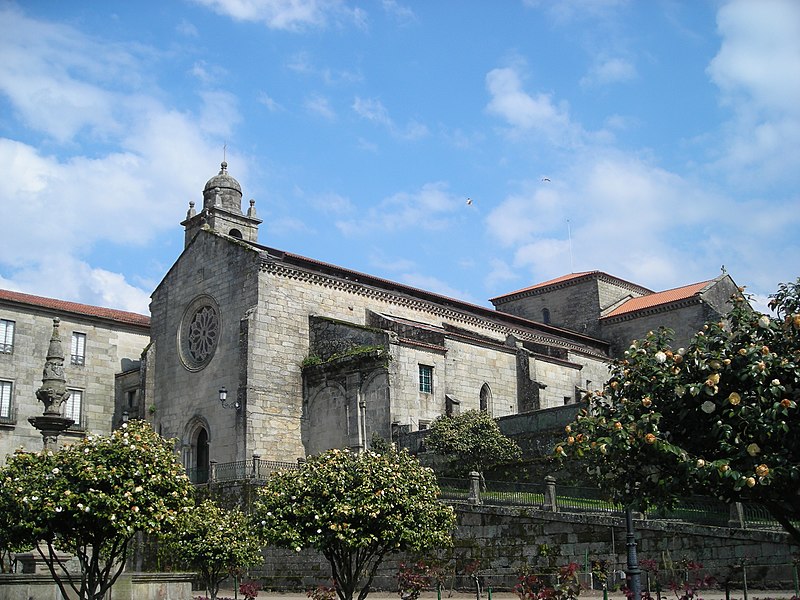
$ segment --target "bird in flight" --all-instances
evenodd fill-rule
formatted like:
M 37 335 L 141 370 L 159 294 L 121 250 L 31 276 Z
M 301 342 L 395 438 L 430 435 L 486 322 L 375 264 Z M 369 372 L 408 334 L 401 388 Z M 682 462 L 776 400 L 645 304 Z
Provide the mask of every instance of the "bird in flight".
M 466 201 L 467 206 L 468 205 L 472 205 L 473 202 L 471 198 L 468 197 Z
M 543 182 L 549 182 L 551 181 L 550 178 L 546 177 L 542 177 L 541 180 Z

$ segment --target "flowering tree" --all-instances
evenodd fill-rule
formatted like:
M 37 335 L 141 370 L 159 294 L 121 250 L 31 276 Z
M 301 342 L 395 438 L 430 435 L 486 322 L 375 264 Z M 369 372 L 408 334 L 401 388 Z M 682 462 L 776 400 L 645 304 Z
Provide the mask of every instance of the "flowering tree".
M 454 510 L 438 501 L 439 491 L 433 472 L 422 466 L 405 451 L 367 452 L 358 454 L 334 449 L 311 458 L 298 470 L 282 472 L 272 476 L 260 493 L 255 505 L 254 518 L 256 525 L 270 542 L 299 551 L 305 547 L 316 549 L 329 561 L 337 594 L 341 600 L 351 600 L 360 585 L 359 600 L 367 596 L 374 574 L 388 552 L 419 552 L 452 544 L 451 531 L 455 524 Z
M 460 474 L 465 474 L 471 471 L 478 471 L 483 482 L 484 471 L 494 466 L 519 460 L 521 452 L 517 444 L 501 432 L 496 421 L 485 411 L 470 410 L 456 416 L 441 415 L 431 423 L 430 434 L 425 438 L 426 447 L 449 460 L 452 468 Z
M 164 538 L 169 551 L 198 571 L 212 599 L 216 599 L 220 584 L 237 568 L 251 566 L 262 562 L 260 542 L 257 538 L 247 516 L 238 510 L 226 510 L 210 500 L 205 500 L 189 512 L 182 516 L 174 533 Z
M 774 318 L 753 311 L 741 293 L 733 298 L 733 309 L 725 320 L 707 323 L 686 348 L 672 349 L 670 332 L 663 328 L 634 343 L 614 365 L 605 388 L 588 396 L 589 405 L 567 429 L 567 439 L 556 448 L 556 454 L 585 460 L 590 471 L 615 501 L 643 510 L 652 505 L 670 506 L 694 488 L 727 501 L 748 501 L 762 504 L 799 543 L 800 533 L 792 521 L 800 518 L 800 436 L 796 436 L 800 422 L 800 278 L 797 283 L 781 285 L 769 304 L 778 316 Z
M 34 546 L 45 562 L 64 597 L 76 597 L 82 600 L 100 600 L 115 582 L 124 566 L 131 540 L 139 530 L 150 533 L 167 530 L 174 525 L 179 515 L 191 506 L 190 485 L 173 452 L 173 444 L 158 436 L 145 421 L 131 421 L 108 436 L 90 436 L 57 452 L 15 453 L 0 471 L 0 514 L 4 514 L 5 542 L 17 548 Z M 75 555 L 80 563 L 80 574 L 69 574 L 60 551 Z

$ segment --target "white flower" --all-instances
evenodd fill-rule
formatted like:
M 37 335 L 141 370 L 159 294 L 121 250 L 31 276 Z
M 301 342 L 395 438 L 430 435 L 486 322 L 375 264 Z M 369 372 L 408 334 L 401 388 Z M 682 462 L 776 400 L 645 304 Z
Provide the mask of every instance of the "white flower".
M 752 443 L 748 445 L 746 449 L 747 453 L 751 456 L 755 456 L 761 452 L 761 450 L 759 446 L 755 443 Z
M 62 512 L 63 508 L 59 506 L 55 508 L 55 512 L 58 513 Z
M 57 467 L 56 467 L 52 469 L 52 473 L 56 475 L 58 475 L 60 473 L 60 469 Z
M 781 385 L 779 380 L 778 379 L 774 379 L 771 381 L 771 385 L 774 386 L 779 386 Z
M 770 323 L 770 318 L 766 315 L 762 315 L 758 320 L 758 326 L 764 328 L 765 328 L 769 327 Z
M 701 406 L 701 410 L 706 413 L 709 414 L 715 411 L 716 407 L 714 403 L 711 401 L 706 400 Z
M 686 352 L 686 349 L 683 347 L 679 347 L 681 348 L 678 348 L 677 352 L 680 356 L 684 356 Z
M 301 547 L 299 546 L 295 548 L 296 552 L 300 552 L 301 551 Z
M 663 364 L 667 359 L 667 355 L 662 351 L 658 351 L 655 355 L 655 359 L 659 364 Z

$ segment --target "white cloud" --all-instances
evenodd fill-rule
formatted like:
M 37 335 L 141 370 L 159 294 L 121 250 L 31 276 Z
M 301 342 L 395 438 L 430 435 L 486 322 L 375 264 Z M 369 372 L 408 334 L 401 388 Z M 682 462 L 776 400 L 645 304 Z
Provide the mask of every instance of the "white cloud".
M 143 247 L 164 230 L 176 228 L 189 201 L 201 199 L 196 173 L 214 174 L 215 166 L 209 158 L 222 159 L 222 142 L 215 137 L 230 134 L 239 117 L 233 97 L 226 92 L 203 91 L 199 113 L 179 112 L 161 104 L 161 90 L 143 85 L 135 95 L 122 88 L 128 83 L 146 81 L 148 49 L 140 47 L 137 54 L 91 41 L 72 28 L 33 21 L 15 10 L 4 10 L 2 16 L 10 34 L 0 40 L 3 55 L 19 61 L 11 67 L 6 60 L 0 66 L 0 92 L 6 96 L 13 110 L 32 122 L 29 126 L 53 138 L 46 153 L 21 140 L 0 138 L 0 164 L 12 166 L 0 190 L 5 236 L 0 264 L 9 287 L 29 289 L 37 281 L 40 287 L 50 278 L 65 285 L 53 291 L 54 296 L 90 303 L 104 303 L 121 308 L 146 309 L 142 299 L 150 294 L 115 273 L 87 266 L 86 259 L 98 245 L 111 246 L 122 256 L 126 249 Z M 240 179 L 247 176 L 247 163 L 235 152 L 229 154 L 229 161 Z M 102 136 L 104 151 L 92 146 L 91 157 L 82 148 L 88 129 L 90 143 Z
M 733 119 L 726 127 L 718 166 L 737 184 L 760 189 L 774 181 L 797 181 L 797 174 L 800 169 L 800 154 L 796 151 L 800 143 L 800 3 L 786 0 L 766 0 L 756 3 L 737 0 L 720 6 L 717 18 L 718 30 L 722 38 L 720 50 L 708 66 L 707 73 L 722 93 L 721 102 L 733 110 Z
M 429 134 L 429 130 L 424 124 L 412 119 L 403 127 L 397 126 L 390 116 L 387 109 L 379 99 L 355 97 L 352 108 L 357 115 L 366 120 L 381 126 L 388 130 L 390 134 L 398 138 L 409 140 L 415 140 L 425 137 Z
M 504 119 L 517 132 L 530 132 L 543 136 L 552 143 L 558 145 L 574 145 L 581 136 L 581 129 L 571 121 L 566 103 L 556 104 L 550 94 L 540 93 L 532 96 L 523 89 L 521 79 L 517 69 L 511 67 L 494 69 L 487 74 L 486 83 L 490 98 L 487 108 L 488 112 Z
M 277 112 L 283 110 L 283 107 L 273 98 L 267 94 L 262 92 L 257 95 L 257 101 L 267 107 L 270 112 Z
M 393 127 L 393 123 L 389 117 L 387 109 L 380 100 L 372 98 L 363 99 L 365 98 L 355 97 L 352 107 L 357 115 L 369 121 L 389 127 Z
M 366 19 L 366 13 L 358 8 L 349 8 L 341 0 L 194 0 L 199 4 L 206 6 L 218 13 L 242 21 L 264 22 L 271 29 L 296 31 L 309 28 L 326 27 L 331 21 L 340 22 L 350 22 L 360 27 L 364 26 Z
M 453 223 L 453 214 L 462 206 L 463 198 L 452 195 L 444 183 L 436 182 L 423 185 L 421 189 L 413 193 L 401 192 L 388 197 L 375 206 L 370 208 L 362 218 L 354 220 L 341 220 L 336 223 L 337 228 L 344 234 L 349 236 L 380 232 L 392 232 L 412 228 L 432 231 L 445 229 Z
M 343 215 L 352 213 L 355 207 L 349 199 L 339 194 L 333 193 L 326 193 L 317 196 L 311 199 L 311 205 L 317 210 L 329 214 L 338 214 Z
M 332 121 L 336 119 L 336 114 L 328 99 L 319 95 L 312 95 L 304 100 L 304 106 L 309 113 L 319 116 L 329 121 Z
M 0 92 L 9 98 L 17 115 L 32 129 L 63 142 L 70 140 L 81 130 L 86 129 L 99 138 L 103 138 L 119 130 L 120 111 L 128 109 L 137 100 L 126 93 L 120 93 L 110 90 L 108 84 L 113 81 L 116 87 L 126 88 L 138 82 L 138 73 L 130 68 L 138 60 L 129 51 L 113 45 L 103 45 L 83 37 L 69 27 L 35 21 L 24 16 L 17 9 L 6 7 L 0 9 L 0 19 L 4 24 L 4 34 L 0 38 Z
M 417 18 L 412 8 L 395 0 L 383 0 L 382 5 L 387 14 L 391 15 L 395 20 L 402 24 L 408 24 L 416 22 Z
M 0 277 L 0 287 L 25 293 L 61 299 L 70 299 L 91 305 L 114 308 L 149 315 L 150 292 L 129 284 L 122 275 L 102 269 L 92 267 L 86 263 L 66 254 L 50 253 L 45 261 L 30 265 L 15 273 L 13 280 Z
M 621 58 L 607 58 L 594 64 L 587 75 L 581 79 L 581 85 L 586 87 L 597 86 L 602 86 L 631 80 L 635 78 L 637 74 L 635 66 L 628 60 Z

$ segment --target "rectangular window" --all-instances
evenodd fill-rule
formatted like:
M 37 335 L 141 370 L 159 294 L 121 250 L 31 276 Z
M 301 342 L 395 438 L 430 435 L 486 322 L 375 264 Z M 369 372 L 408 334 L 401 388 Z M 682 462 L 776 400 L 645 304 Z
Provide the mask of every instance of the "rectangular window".
M 433 366 L 419 365 L 419 391 L 423 393 L 433 393 Z
M 5 353 L 9 354 L 13 352 L 14 336 L 15 322 L 10 320 L 0 319 L 0 353 Z
M 12 422 L 12 400 L 13 384 L 9 381 L 0 381 L 0 422 Z
M 73 332 L 71 342 L 71 364 L 76 365 L 85 365 L 85 354 L 86 334 L 82 333 Z
M 83 399 L 83 390 L 69 389 L 67 391 L 71 394 L 63 406 L 63 416 L 74 420 L 73 429 L 82 429 L 83 427 L 82 415 Z

